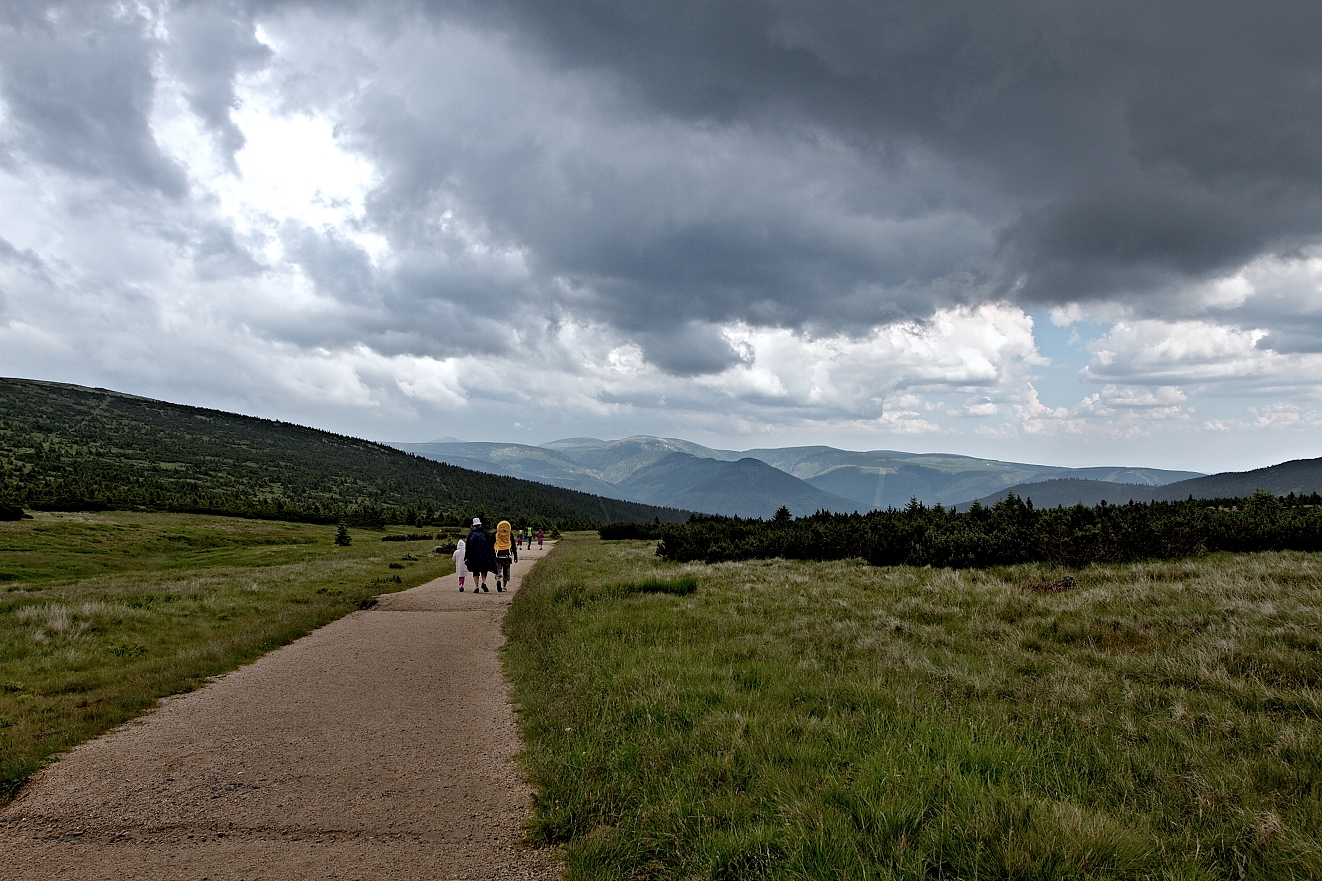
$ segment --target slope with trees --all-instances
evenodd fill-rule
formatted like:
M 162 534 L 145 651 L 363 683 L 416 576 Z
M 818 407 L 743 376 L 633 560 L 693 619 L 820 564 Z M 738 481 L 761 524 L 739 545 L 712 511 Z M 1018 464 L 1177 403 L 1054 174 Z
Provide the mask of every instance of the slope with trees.
M 0 500 L 40 509 L 133 509 L 224 514 L 316 522 L 346 521 L 367 525 L 388 522 L 456 523 L 482 512 L 572 527 L 619 520 L 680 521 L 686 512 L 589 495 L 529 481 L 476 472 L 410 455 L 385 445 L 286 423 L 152 400 L 110 391 L 33 380 L 0 379 Z

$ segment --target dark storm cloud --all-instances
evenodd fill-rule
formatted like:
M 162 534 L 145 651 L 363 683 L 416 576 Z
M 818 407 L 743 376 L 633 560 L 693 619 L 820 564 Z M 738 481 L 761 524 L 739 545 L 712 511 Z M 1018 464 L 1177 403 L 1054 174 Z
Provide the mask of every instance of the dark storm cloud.
M 44 272 L 45 264 L 37 254 L 30 249 L 18 249 L 6 239 L 0 236 L 0 261 L 11 264 L 22 266 L 37 272 Z
M 235 78 L 239 73 L 259 69 L 269 60 L 270 50 L 256 39 L 252 15 L 246 4 L 234 2 L 200 2 L 194 1 L 180 4 L 172 10 L 168 21 L 171 67 L 185 84 L 191 109 L 203 120 L 233 169 L 234 155 L 245 144 L 244 136 L 229 114 L 236 104 Z
M 501 355 L 513 352 L 512 318 L 518 315 L 522 298 L 493 286 L 464 267 L 452 267 L 417 253 L 385 273 L 377 271 L 364 248 L 335 233 L 290 223 L 282 231 L 282 244 L 287 258 L 298 265 L 320 294 L 337 304 L 342 311 L 329 315 L 303 315 L 291 323 L 270 324 L 270 337 L 305 345 L 351 348 L 361 343 L 386 356 L 413 355 L 440 358 L 468 354 Z
M 182 195 L 186 186 L 182 170 L 159 150 L 149 125 L 155 82 L 152 68 L 153 42 L 148 20 L 129 9 L 102 3 L 40 4 L 7 3 L 0 30 L 0 90 L 8 115 L 7 128 L 16 148 L 38 161 L 86 177 L 99 178 L 176 197 Z
M 748 362 L 748 358 L 736 351 L 716 329 L 708 325 L 690 323 L 679 328 L 639 332 L 637 337 L 649 360 L 665 371 L 676 376 L 693 376 L 720 372 L 738 363 Z
M 361 247 L 333 233 L 322 233 L 305 226 L 289 223 L 283 231 L 283 244 L 287 255 L 300 266 L 321 292 L 328 294 L 343 302 L 358 302 L 374 299 L 376 294 L 370 257 Z
M 465 47 L 405 44 L 391 51 L 410 60 L 405 71 L 393 59 L 358 104 L 346 127 L 383 176 L 369 201 L 370 217 L 398 249 L 453 253 L 460 240 L 438 233 L 437 217 L 449 213 L 478 225 L 486 242 L 519 250 L 546 297 L 563 302 L 576 316 L 604 322 L 639 340 L 646 336 L 648 353 L 685 374 L 695 365 L 729 366 L 729 347 L 690 347 L 679 342 L 694 326 L 725 322 L 865 331 L 879 323 L 931 313 L 934 297 L 945 303 L 978 299 L 979 271 L 994 249 L 994 236 L 970 212 L 944 204 L 952 198 L 983 210 L 984 188 L 953 185 L 947 175 L 924 179 L 907 157 L 887 160 L 884 174 L 849 145 L 794 124 L 765 134 L 741 125 L 707 127 L 649 111 L 602 74 L 541 87 L 545 72 L 528 59 L 492 60 L 501 47 L 483 46 L 473 64 L 493 68 L 457 73 L 446 57 Z M 662 356 L 665 334 L 676 335 L 675 352 L 705 350 L 702 358 Z
M 796 122 L 835 133 L 881 167 L 917 144 L 950 160 L 961 178 L 999 193 L 1001 260 L 989 267 L 1006 285 L 1021 281 L 1020 297 L 1059 301 L 1140 293 L 1176 278 L 1198 278 L 1317 236 L 1322 229 L 1322 58 L 1315 35 L 1322 32 L 1322 6 L 1310 2 L 1112 3 L 821 2 L 809 3 L 507 2 L 468 7 L 469 13 L 513 30 L 564 66 L 619 75 L 652 109 L 694 122 L 779 129 Z
M 263 69 L 273 108 L 333 118 L 340 146 L 368 157 L 376 171 L 363 228 L 384 237 L 389 257 L 379 266 L 344 232 L 290 222 L 277 234 L 287 256 L 336 307 L 306 318 L 274 317 L 255 333 L 310 346 L 370 345 L 387 354 L 507 353 L 515 346 L 503 311 L 597 322 L 643 347 L 650 362 L 681 377 L 716 372 L 745 359 L 715 329 L 728 322 L 864 335 L 878 324 L 930 316 L 936 308 L 1008 297 L 1023 303 L 1126 299 L 1160 310 L 1190 285 L 1270 253 L 1288 253 L 1322 239 L 1322 55 L 1314 47 L 1322 5 L 1305 3 L 813 2 L 378 2 L 196 1 L 147 7 L 102 3 L 0 4 L 1 154 L 144 191 L 139 210 L 151 218 L 160 192 L 185 204 L 165 238 L 188 244 L 197 278 L 248 280 L 272 268 L 202 202 L 188 202 L 185 175 L 155 142 L 149 120 L 162 72 L 204 126 L 232 170 L 245 137 L 233 120 L 240 76 Z M 1282 347 L 1311 352 L 1322 334 L 1307 322 L 1281 328 L 1297 298 L 1259 316 Z M 258 21 L 279 33 L 274 54 L 257 39 Z
M 191 242 L 194 269 L 199 279 L 212 280 L 254 276 L 264 268 L 250 252 L 237 241 L 232 228 L 211 222 L 202 226 Z

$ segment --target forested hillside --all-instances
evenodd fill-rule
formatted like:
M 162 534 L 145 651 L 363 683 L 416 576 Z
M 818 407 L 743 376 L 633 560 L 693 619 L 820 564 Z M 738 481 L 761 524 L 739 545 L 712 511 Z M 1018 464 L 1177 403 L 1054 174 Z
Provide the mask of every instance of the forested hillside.
M 0 379 L 0 499 L 36 509 L 135 509 L 226 514 L 318 522 L 346 521 L 366 525 L 388 522 L 461 523 L 478 513 L 576 527 L 618 520 L 683 521 L 687 512 L 610 499 L 527 481 L 476 472 L 417 457 L 380 444 L 295 425 L 69 385 L 18 379 Z

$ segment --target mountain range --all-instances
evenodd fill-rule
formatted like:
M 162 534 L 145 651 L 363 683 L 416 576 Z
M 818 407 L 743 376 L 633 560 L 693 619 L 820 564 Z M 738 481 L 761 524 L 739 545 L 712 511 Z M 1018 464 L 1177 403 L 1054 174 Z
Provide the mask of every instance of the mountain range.
M 1196 472 L 1126 467 L 1067 468 L 1000 461 L 950 454 L 921 454 L 886 450 L 859 452 L 820 446 L 754 449 L 742 452 L 710 448 L 680 439 L 638 436 L 623 439 L 569 438 L 536 446 L 507 443 L 468 443 L 448 441 L 391 444 L 399 449 L 454 465 L 652 505 L 730 515 L 766 517 L 785 504 L 796 517 L 822 509 L 845 512 L 902 507 L 913 497 L 927 504 L 958 504 L 1044 481 L 1068 480 L 1157 487 L 1204 476 Z
M 878 451 L 857 452 L 817 446 L 732 451 L 705 447 L 685 440 L 641 436 L 615 440 L 571 438 L 540 445 L 464 442 L 449 438 L 426 444 L 381 444 L 284 423 L 57 383 L 0 378 L 0 500 L 49 509 L 141 508 L 329 521 L 375 522 L 396 517 L 459 523 L 475 512 L 580 525 L 614 520 L 683 521 L 690 511 L 767 518 L 783 505 L 797 516 L 823 510 L 846 512 L 902 507 L 911 499 L 962 507 L 976 499 L 990 505 L 1010 491 L 1043 507 L 1084 503 L 1244 497 L 1263 487 L 1280 495 L 1322 493 L 1322 459 L 1296 460 L 1268 468 L 1207 476 L 1191 472 L 1125 467 L 1063 468 L 952 455 Z
M 978 499 L 983 506 L 995 504 L 1012 492 L 1024 499 L 1031 499 L 1037 507 L 1071 506 L 1080 503 L 1093 507 L 1103 500 L 1114 505 L 1130 502 L 1175 501 L 1191 497 L 1200 499 L 1243 498 L 1260 489 L 1266 489 L 1277 495 L 1322 493 L 1322 458 L 1291 461 L 1268 467 L 1242 472 L 1227 472 L 1183 480 L 1159 486 L 1144 486 L 1084 479 L 1055 479 L 1013 487 Z

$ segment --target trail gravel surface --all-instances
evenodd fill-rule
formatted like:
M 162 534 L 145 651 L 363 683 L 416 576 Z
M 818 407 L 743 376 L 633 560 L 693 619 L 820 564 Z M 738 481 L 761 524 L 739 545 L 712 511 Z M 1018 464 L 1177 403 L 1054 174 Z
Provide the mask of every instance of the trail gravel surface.
M 169 699 L 153 712 L 73 750 L 34 777 L 0 817 L 0 879 L 538 879 L 559 877 L 555 864 L 520 841 L 530 810 L 530 792 L 511 760 L 520 747 L 498 656 L 501 623 L 521 576 L 545 551 L 522 552 L 508 593 L 459 593 L 454 575 L 381 599 L 373 609 L 353 613 L 192 693 Z

